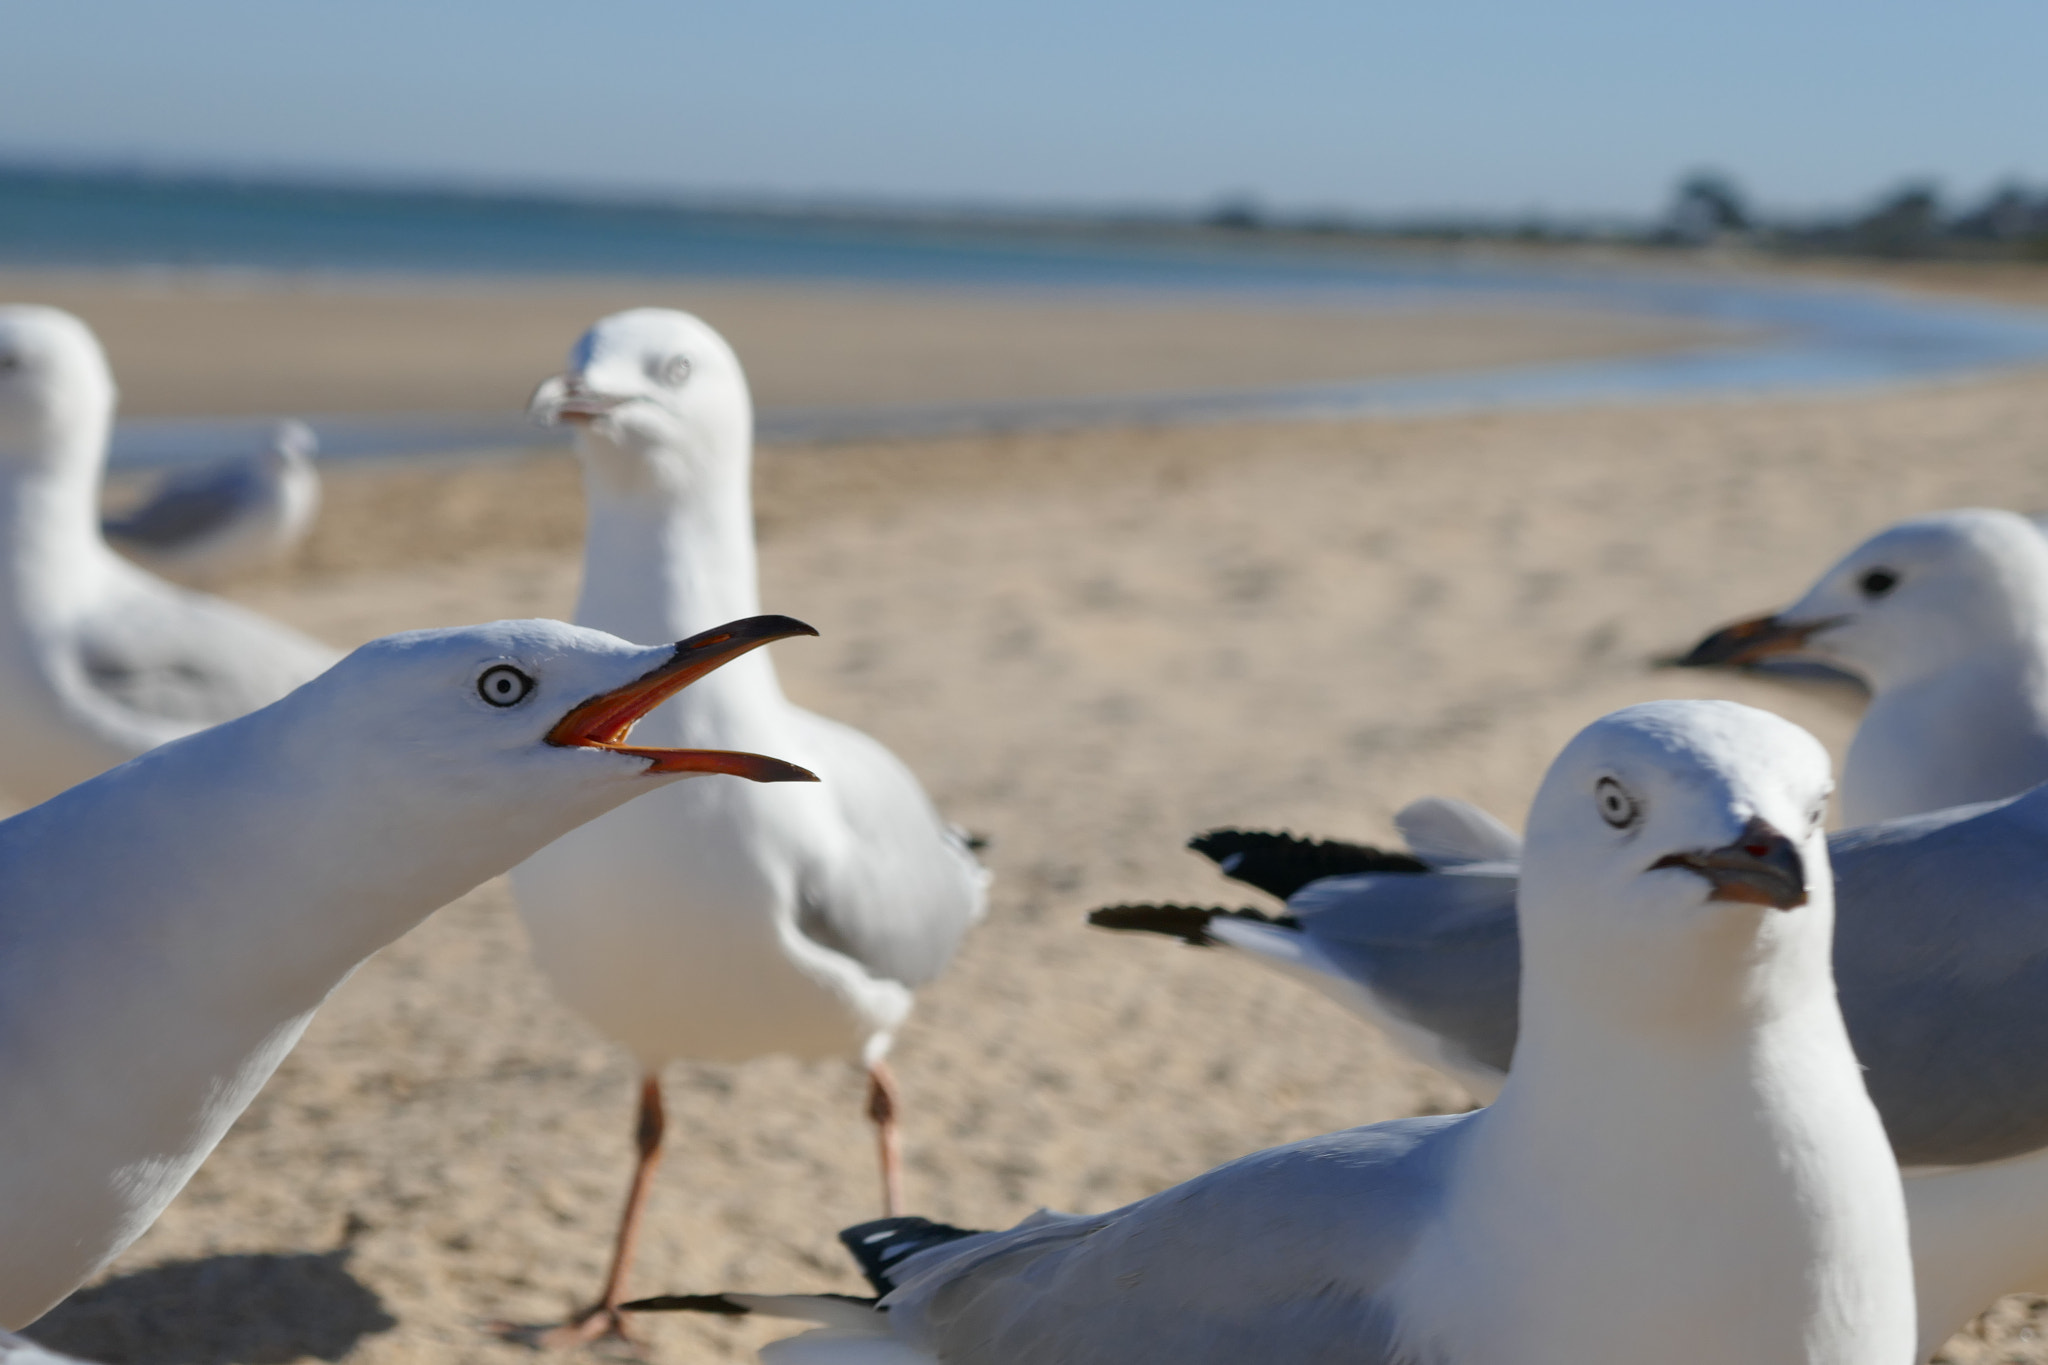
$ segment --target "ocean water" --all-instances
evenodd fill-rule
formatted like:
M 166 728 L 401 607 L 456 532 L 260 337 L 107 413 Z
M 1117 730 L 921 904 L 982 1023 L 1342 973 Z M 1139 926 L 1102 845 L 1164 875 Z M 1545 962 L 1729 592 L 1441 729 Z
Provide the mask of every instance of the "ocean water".
M 1209 296 L 1338 308 L 1426 307 L 1451 302 L 1562 304 L 1736 324 L 1757 340 L 1651 356 L 1275 389 L 1024 403 L 763 411 L 764 438 L 813 440 L 995 428 L 1298 417 L 1625 402 L 1855 388 L 1943 379 L 2048 361 L 2048 313 L 1978 306 L 1846 286 L 1824 286 L 1674 265 L 1667 269 L 1266 239 L 1257 234 L 1196 234 L 1110 225 L 1031 229 L 1021 224 L 897 221 L 848 216 L 731 212 L 673 206 L 0 170 L 0 265 L 449 274 L 583 274 L 914 283 L 1035 292 Z M 429 453 L 534 444 L 549 439 L 506 413 L 452 419 L 311 418 L 329 456 Z M 116 439 L 117 464 L 171 464 L 247 443 L 263 423 L 184 421 L 126 423 Z
M 1275 248 L 1251 234 L 1219 236 L 1111 225 L 1038 228 L 1000 221 L 922 221 L 848 215 L 758 212 L 502 195 L 445 194 L 101 175 L 71 175 L 0 169 L 0 265 L 146 266 L 453 274 L 583 274 L 837 280 L 1081 289 L 1238 290 L 1409 296 L 1419 292 L 1557 288 L 1564 280 L 1451 255 Z

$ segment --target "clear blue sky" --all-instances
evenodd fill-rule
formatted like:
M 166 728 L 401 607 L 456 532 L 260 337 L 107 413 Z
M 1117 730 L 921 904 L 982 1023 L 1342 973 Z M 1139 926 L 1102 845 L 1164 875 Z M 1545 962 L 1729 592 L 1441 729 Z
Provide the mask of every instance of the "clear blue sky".
M 1725 167 L 1765 203 L 1789 209 L 1849 205 L 1906 176 L 1930 176 L 1965 198 L 2007 175 L 2048 183 L 2048 4 L 2041 0 L 1699 0 L 1685 5 L 1646 0 L 1267 0 L 1266 4 L 1136 0 L 853 0 L 456 2 L 399 0 L 20 0 L 0 8 L 0 153 L 246 169 L 348 172 L 634 189 L 1109 205 L 1198 203 L 1246 190 L 1279 207 L 1648 213 L 1686 167 Z

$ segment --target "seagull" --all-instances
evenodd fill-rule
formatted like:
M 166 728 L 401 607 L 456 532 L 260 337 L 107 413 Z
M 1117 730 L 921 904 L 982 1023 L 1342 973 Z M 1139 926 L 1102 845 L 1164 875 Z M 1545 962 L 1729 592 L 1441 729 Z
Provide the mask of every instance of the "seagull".
M 641 1071 L 634 1172 L 604 1286 L 592 1308 L 540 1339 L 554 1346 L 625 1334 L 619 1308 L 664 1130 L 660 1070 L 672 1058 L 736 1062 L 769 1054 L 857 1058 L 868 1074 L 868 1115 L 876 1126 L 886 1213 L 900 1211 L 899 1097 L 884 1058 L 912 1006 L 912 988 L 937 976 L 984 910 L 987 878 L 962 835 L 943 821 L 907 767 L 866 734 L 788 703 L 766 653 L 753 655 L 648 718 L 645 730 L 665 743 L 760 747 L 818 771 L 823 785 L 803 790 L 700 784 L 615 813 L 545 848 L 513 870 L 513 885 L 539 964 L 568 1005 L 632 1051 Z M 602 319 L 575 344 L 567 373 L 541 384 L 531 406 L 540 420 L 576 424 L 589 519 L 578 622 L 631 639 L 662 638 L 759 607 L 750 492 L 752 404 L 737 356 L 711 327 L 684 312 L 639 308 Z
M 319 446 L 314 431 L 300 420 L 278 422 L 264 448 L 256 454 L 215 463 L 165 480 L 146 502 L 120 517 L 103 519 L 102 528 L 107 539 L 126 556 L 152 570 L 185 580 L 211 580 L 276 562 L 303 540 L 318 514 L 322 484 L 313 460 Z
M 1917 517 L 1894 525 L 1855 548 L 1821 577 L 1798 602 L 1778 613 L 1736 623 L 1707 636 L 1677 663 L 1684 666 L 1740 665 L 1788 660 L 1838 668 L 1865 682 L 1873 695 L 1845 760 L 1841 788 L 1842 819 L 1850 826 L 2013 795 L 2048 779 L 2048 540 L 2033 521 L 2005 510 L 1965 509 Z
M 1949 1167 L 2004 1160 L 2048 1147 L 2048 1009 L 2048 783 L 2010 799 L 1900 818 L 1830 836 L 1840 930 L 1833 955 L 1843 1013 L 1901 1165 L 1911 1168 Z M 1395 817 L 1414 851 L 1406 855 L 1352 845 L 1357 871 L 1305 881 L 1264 850 L 1287 837 L 1219 830 L 1194 841 L 1222 860 L 1226 872 L 1284 897 L 1287 911 L 1278 917 L 1250 908 L 1133 905 L 1105 907 L 1089 917 L 1099 927 L 1155 932 L 1200 946 L 1222 946 L 1301 980 L 1379 1026 L 1412 1056 L 1461 1080 L 1482 1100 L 1497 1092 L 1516 1053 L 1522 951 L 1517 917 L 1520 841 L 1483 811 L 1431 797 Z M 1445 838 L 1452 818 L 1465 820 L 1472 838 Z
M 1907 1181 L 1925 1356 L 2003 1293 L 2048 1291 L 2048 1072 L 2040 1063 L 2048 1048 L 2048 787 L 2045 783 L 2019 796 L 1837 832 L 1828 839 L 1837 897 L 1834 966 L 1846 1026 Z M 1379 1026 L 1410 1055 L 1457 1078 L 1483 1100 L 1499 1092 L 1516 1056 L 1522 949 L 1517 907 L 1522 844 L 1490 815 L 1457 801 L 1427 797 L 1395 817 L 1410 853 L 1246 831 L 1214 831 L 1193 841 L 1234 876 L 1287 899 L 1286 914 L 1184 906 L 1110 906 L 1089 917 L 1103 927 L 1149 931 L 1237 951 L 1302 981 Z
M 815 632 L 785 617 L 759 617 L 651 649 L 558 622 L 531 621 L 396 635 L 365 645 L 289 696 L 237 720 L 167 743 L 0 824 L 0 1175 L 0 1327 L 23 1327 L 71 1292 L 149 1228 L 287 1054 L 327 995 L 366 958 L 443 905 L 579 823 L 680 778 L 716 772 L 766 781 L 813 781 L 805 770 L 756 754 L 640 745 L 626 733 L 642 715 L 713 668 L 772 640 Z
M 0 788 L 20 803 L 35 803 L 168 740 L 264 706 L 324 671 L 338 657 L 335 650 L 232 604 L 170 585 L 112 552 L 99 531 L 99 486 L 116 393 L 101 348 L 83 322 L 54 308 L 0 306 Z
M 1039 1212 L 1007 1232 L 975 1233 L 916 1220 L 883 1220 L 841 1234 L 870 1273 L 879 1301 L 827 1296 L 710 1295 L 652 1299 L 643 1306 L 795 1316 L 824 1326 L 762 1352 L 769 1365 L 947 1362 L 969 1365 L 1294 1362 L 1624 1365 L 1666 1359 L 1904 1365 L 1915 1346 L 1911 1275 L 1900 1181 L 1836 1007 L 1828 955 L 1833 910 L 1822 819 L 1830 783 L 1822 746 L 1788 721 L 1728 702 L 1658 702 L 1621 711 L 1585 729 L 1550 768 L 1531 812 L 1523 898 L 1529 966 L 1520 1063 L 1489 1109 L 1372 1125 L 1252 1154 L 1117 1211 L 1084 1217 Z

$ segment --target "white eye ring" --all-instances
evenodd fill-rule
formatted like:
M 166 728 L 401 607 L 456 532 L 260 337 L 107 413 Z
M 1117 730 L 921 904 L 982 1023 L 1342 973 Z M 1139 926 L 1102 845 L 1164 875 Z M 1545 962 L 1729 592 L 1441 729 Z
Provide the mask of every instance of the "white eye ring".
M 1625 828 L 1636 822 L 1640 811 L 1639 802 L 1613 777 L 1602 777 L 1595 786 L 1595 798 L 1602 817 L 1612 828 Z
M 652 377 L 661 384 L 670 388 L 680 388 L 688 379 L 692 372 L 692 364 L 686 356 L 675 355 L 653 367 L 654 372 Z
M 534 680 L 516 667 L 502 664 L 493 666 L 480 675 L 476 684 L 478 693 L 487 703 L 500 708 L 513 706 L 524 700 L 534 688 Z

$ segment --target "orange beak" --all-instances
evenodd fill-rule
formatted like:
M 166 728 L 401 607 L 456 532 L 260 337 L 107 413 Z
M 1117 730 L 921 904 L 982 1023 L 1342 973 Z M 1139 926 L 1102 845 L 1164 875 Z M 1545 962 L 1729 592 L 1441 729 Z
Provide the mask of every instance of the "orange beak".
M 636 680 L 578 704 L 550 730 L 545 741 L 555 746 L 594 748 L 650 760 L 647 773 L 723 773 L 761 782 L 818 781 L 815 773 L 778 759 L 743 752 L 630 746 L 624 742 L 634 724 L 672 696 L 720 666 L 756 648 L 780 639 L 817 634 L 816 629 L 787 616 L 767 615 L 737 620 L 676 643 L 674 657 Z
M 1707 667 L 1749 664 L 1770 656 L 1796 651 L 1803 647 L 1811 636 L 1839 623 L 1841 618 L 1830 618 L 1806 623 L 1792 623 L 1774 615 L 1737 622 L 1712 633 L 1695 645 L 1689 653 L 1673 661 L 1676 667 Z

